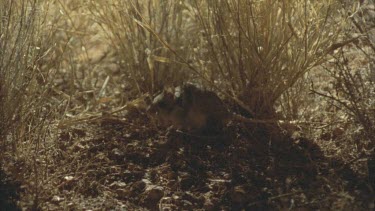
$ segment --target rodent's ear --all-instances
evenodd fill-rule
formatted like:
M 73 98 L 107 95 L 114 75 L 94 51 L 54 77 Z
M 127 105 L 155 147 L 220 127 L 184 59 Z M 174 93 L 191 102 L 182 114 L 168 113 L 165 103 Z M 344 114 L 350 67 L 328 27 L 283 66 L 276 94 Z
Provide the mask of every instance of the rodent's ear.
M 164 92 L 173 93 L 174 92 L 172 88 L 170 87 L 166 88 L 163 89 Z
M 182 96 L 183 88 L 181 86 L 177 86 L 176 88 L 175 86 L 174 93 L 175 98 L 180 98 Z

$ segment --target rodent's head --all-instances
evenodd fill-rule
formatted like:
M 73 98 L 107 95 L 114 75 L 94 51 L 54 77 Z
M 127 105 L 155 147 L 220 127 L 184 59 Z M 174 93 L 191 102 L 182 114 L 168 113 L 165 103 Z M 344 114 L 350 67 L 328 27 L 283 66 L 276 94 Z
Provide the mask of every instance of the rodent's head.
M 183 128 L 184 123 L 184 119 L 185 113 L 183 109 L 176 104 L 176 99 L 174 94 L 165 90 L 156 96 L 147 110 L 157 125 L 164 127 L 167 127 L 172 126 L 176 128 Z
M 158 113 L 161 111 L 168 111 L 172 109 L 173 109 L 175 103 L 174 94 L 164 90 L 154 98 L 151 104 L 148 108 L 147 110 L 148 112 L 153 114 Z

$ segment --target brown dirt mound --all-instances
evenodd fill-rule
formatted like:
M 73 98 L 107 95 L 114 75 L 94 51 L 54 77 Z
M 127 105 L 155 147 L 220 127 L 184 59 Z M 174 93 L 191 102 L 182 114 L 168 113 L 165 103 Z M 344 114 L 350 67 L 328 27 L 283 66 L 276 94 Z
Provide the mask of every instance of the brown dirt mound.
M 145 208 L 153 210 L 197 209 L 218 210 L 216 209 L 233 210 L 243 209 L 250 210 L 268 210 L 290 208 L 332 209 L 338 207 L 363 209 L 366 205 L 361 202 L 353 205 L 346 201 L 338 203 L 337 196 L 333 193 L 341 188 L 353 190 L 358 188 L 363 182 L 353 171 L 341 162 L 326 158 L 316 143 L 302 138 L 295 140 L 279 132 L 277 126 L 253 125 L 243 126 L 234 124 L 229 126 L 219 134 L 211 135 L 191 134 L 170 130 L 170 131 L 147 127 L 149 121 L 145 115 L 131 120 L 122 120 L 116 117 L 101 119 L 94 123 L 89 123 L 64 130 L 60 133 L 59 148 L 56 159 L 57 163 L 56 174 L 65 176 L 56 177 L 54 195 L 45 198 L 48 209 L 56 209 L 65 201 L 71 201 L 70 207 L 91 208 L 106 208 L 115 209 L 119 208 L 138 209 Z M 84 205 L 73 196 L 81 193 L 85 199 L 96 199 L 94 203 Z M 359 191 L 356 197 L 366 195 L 365 191 Z M 57 200 L 56 196 L 63 200 Z

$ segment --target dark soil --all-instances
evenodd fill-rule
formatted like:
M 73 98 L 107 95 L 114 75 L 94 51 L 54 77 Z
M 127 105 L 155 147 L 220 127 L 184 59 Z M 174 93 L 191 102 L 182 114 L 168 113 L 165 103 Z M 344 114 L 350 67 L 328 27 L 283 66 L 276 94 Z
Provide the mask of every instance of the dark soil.
M 17 202 L 19 199 L 19 195 L 18 191 L 20 190 L 19 184 L 10 181 L 5 173 L 0 169 L 0 210 L 5 210 L 9 211 L 14 210 L 20 210 L 17 206 Z
M 112 202 L 92 204 L 88 207 L 118 209 L 120 204 L 128 209 L 137 209 L 146 208 L 152 210 L 168 209 L 173 210 L 181 209 L 188 210 L 198 209 L 213 210 L 271 210 L 303 208 L 314 209 L 344 209 L 365 210 L 371 202 L 372 196 L 366 182 L 366 178 L 362 178 L 348 166 L 341 161 L 325 157 L 319 146 L 312 141 L 303 138 L 293 139 L 287 134 L 283 134 L 276 125 L 230 125 L 221 132 L 213 134 L 191 134 L 173 130 L 149 128 L 149 120 L 144 115 L 132 120 L 109 117 L 60 132 L 60 147 L 61 153 L 58 166 L 67 166 L 65 175 L 75 175 L 71 179 L 61 178 L 57 192 L 68 200 L 70 191 L 88 198 L 101 198 L 105 194 L 111 196 Z M 341 197 L 338 189 L 350 192 L 356 203 L 350 203 L 343 199 L 337 200 Z M 49 209 L 58 208 L 59 204 L 49 205 Z

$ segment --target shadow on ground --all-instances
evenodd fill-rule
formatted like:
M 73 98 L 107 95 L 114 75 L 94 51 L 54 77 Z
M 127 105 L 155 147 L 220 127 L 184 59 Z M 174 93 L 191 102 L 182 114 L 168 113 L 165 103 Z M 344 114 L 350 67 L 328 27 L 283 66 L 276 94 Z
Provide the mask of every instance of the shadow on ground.
M 18 192 L 19 188 L 19 184 L 17 184 L 9 180 L 9 179 L 3 171 L 2 172 L 0 167 L 0 210 L 20 210 L 17 206 L 17 201 L 19 200 L 19 196 Z
M 312 141 L 303 138 L 293 139 L 287 134 L 282 134 L 276 126 L 249 125 L 245 127 L 240 125 L 233 125 L 214 135 L 204 135 L 190 134 L 174 131 L 159 130 L 147 127 L 147 120 L 136 119 L 123 121 L 115 118 L 108 118 L 92 124 L 82 125 L 61 133 L 60 138 L 61 148 L 66 156 L 64 160 L 60 160 L 59 166 L 69 165 L 75 168 L 70 170 L 75 173 L 75 179 L 60 182 L 59 191 L 62 193 L 71 191 L 89 198 L 102 197 L 104 193 L 111 196 L 113 203 L 105 205 L 107 209 L 118 208 L 118 204 L 126 204 L 127 209 L 147 208 L 152 210 L 169 209 L 242 210 L 266 210 L 299 208 L 316 209 L 364 209 L 370 199 L 365 181 L 355 172 L 339 160 L 325 157 L 318 145 Z

